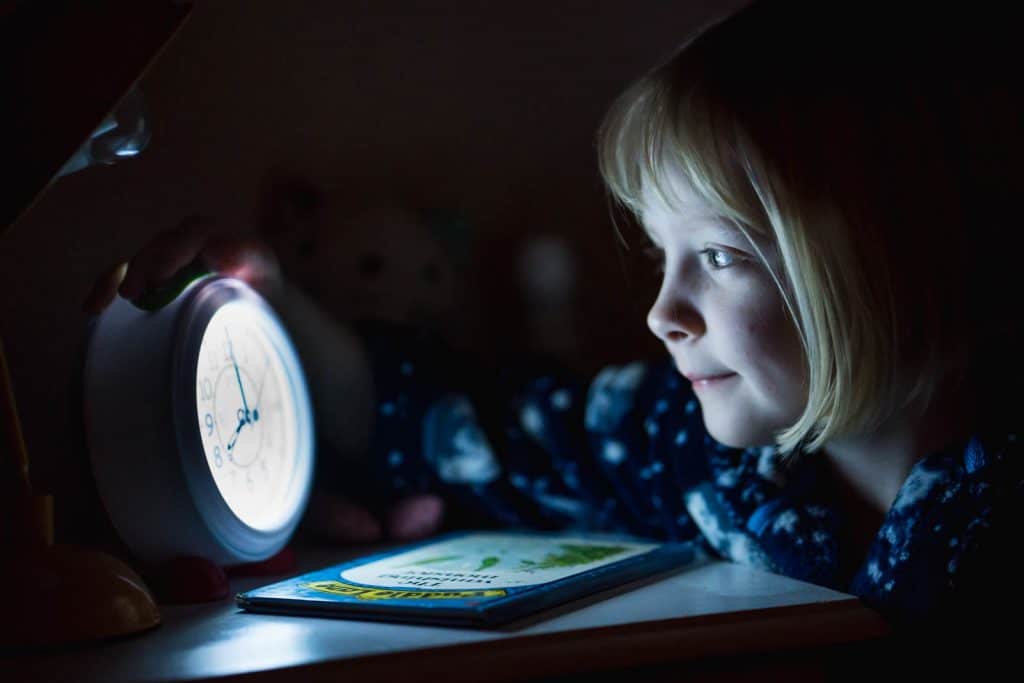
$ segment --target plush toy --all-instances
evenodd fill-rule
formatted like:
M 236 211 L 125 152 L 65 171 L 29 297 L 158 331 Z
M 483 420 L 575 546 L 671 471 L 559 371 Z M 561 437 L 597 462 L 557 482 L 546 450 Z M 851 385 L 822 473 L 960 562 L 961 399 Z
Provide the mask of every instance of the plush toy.
M 534 235 L 523 245 L 517 260 L 519 286 L 524 300 L 524 319 L 527 343 L 530 349 L 557 358 L 568 358 L 578 352 L 580 339 L 577 327 L 577 310 L 578 267 L 575 255 L 564 239 L 556 235 Z
M 416 210 L 391 203 L 344 200 L 298 176 L 275 176 L 266 189 L 263 237 L 278 257 L 285 284 L 272 301 L 293 337 L 305 368 L 313 399 L 319 447 L 317 494 L 311 505 L 308 525 L 336 540 L 372 540 L 383 533 L 398 538 L 418 537 L 435 531 L 440 520 L 437 498 L 416 495 L 373 509 L 373 502 L 357 495 L 375 490 L 372 464 L 368 463 L 374 408 L 373 385 L 367 353 L 354 333 L 352 323 L 371 321 L 405 324 L 452 339 L 459 334 L 462 286 L 460 280 L 468 243 L 465 225 L 453 212 Z M 383 529 L 363 512 L 367 508 L 382 515 Z
M 446 335 L 455 333 L 461 303 L 459 282 L 468 242 L 464 223 L 452 212 L 414 209 L 394 202 L 355 201 L 323 191 L 306 178 L 293 176 L 275 176 L 268 182 L 262 234 L 278 255 L 285 278 L 297 285 L 331 316 L 341 321 L 379 320 L 423 326 Z

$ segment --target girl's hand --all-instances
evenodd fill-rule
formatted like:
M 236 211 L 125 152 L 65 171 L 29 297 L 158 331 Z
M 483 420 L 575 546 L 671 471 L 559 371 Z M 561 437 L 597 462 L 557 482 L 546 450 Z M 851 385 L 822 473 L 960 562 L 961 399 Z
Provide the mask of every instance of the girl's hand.
M 198 259 L 214 272 L 239 278 L 264 293 L 275 290 L 281 279 L 280 267 L 274 254 L 266 244 L 254 239 L 211 233 L 211 221 L 197 217 L 188 217 L 173 229 L 160 233 L 129 261 L 116 264 L 98 277 L 82 306 L 85 312 L 95 314 L 102 312 L 114 299 L 119 292 L 125 299 L 136 300 L 147 291 L 165 285 L 179 269 Z
M 351 543 L 364 543 L 380 541 L 389 538 L 395 540 L 414 540 L 432 535 L 440 529 L 444 513 L 444 503 L 440 497 L 430 494 L 422 494 L 406 497 L 392 506 L 384 520 L 378 520 L 366 509 L 358 504 L 336 494 L 314 491 L 306 516 L 305 525 L 315 535 L 334 542 Z

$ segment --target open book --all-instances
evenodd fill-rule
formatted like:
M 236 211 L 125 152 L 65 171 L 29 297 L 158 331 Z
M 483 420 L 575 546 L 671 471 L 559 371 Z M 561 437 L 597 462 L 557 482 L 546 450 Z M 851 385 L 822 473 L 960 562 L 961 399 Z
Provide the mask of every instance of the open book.
M 490 531 L 455 533 L 317 571 L 236 595 L 237 605 L 252 611 L 465 626 L 493 627 L 548 608 L 659 573 L 693 565 L 707 558 L 695 543 L 661 543 L 621 536 L 581 534 Z

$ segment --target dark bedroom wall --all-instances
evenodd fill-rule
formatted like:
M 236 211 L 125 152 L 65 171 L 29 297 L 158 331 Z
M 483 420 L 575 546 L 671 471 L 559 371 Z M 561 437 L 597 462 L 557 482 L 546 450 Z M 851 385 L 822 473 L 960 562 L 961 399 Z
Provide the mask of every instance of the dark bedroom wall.
M 115 167 L 91 168 L 60 180 L 16 227 L 0 239 L 0 329 L 8 354 L 37 480 L 50 490 L 68 487 L 65 464 L 76 449 L 70 425 L 69 388 L 87 318 L 78 308 L 95 274 L 192 212 L 215 216 L 225 228 L 253 232 L 258 224 L 261 183 L 272 166 L 302 171 L 330 192 L 384 194 L 463 211 L 473 229 L 472 302 L 466 309 L 478 348 L 493 351 L 523 344 L 526 327 L 513 254 L 534 236 L 549 235 L 572 245 L 581 281 L 576 346 L 565 358 L 579 369 L 650 353 L 656 348 L 643 326 L 646 301 L 633 301 L 616 246 L 594 160 L 594 132 L 613 96 L 703 22 L 743 3 L 635 1 L 629 2 L 462 2 L 209 0 L 198 2 L 190 20 L 141 82 L 153 125 L 152 143 L 140 157 Z

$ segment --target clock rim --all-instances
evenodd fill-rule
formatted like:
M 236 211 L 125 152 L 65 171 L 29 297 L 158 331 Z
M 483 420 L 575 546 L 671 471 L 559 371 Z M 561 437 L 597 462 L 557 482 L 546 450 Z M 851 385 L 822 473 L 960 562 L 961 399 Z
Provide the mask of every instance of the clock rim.
M 190 296 L 179 313 L 172 350 L 171 371 L 171 401 L 178 456 L 189 492 L 200 518 L 217 543 L 236 556 L 236 561 L 248 562 L 265 559 L 280 550 L 289 540 L 302 517 L 311 493 L 315 461 L 313 433 L 314 426 L 308 386 L 302 365 L 284 325 L 270 305 L 246 284 L 234 278 L 212 275 L 196 283 Z M 285 366 L 296 408 L 296 433 L 298 457 L 285 500 L 292 513 L 272 529 L 258 529 L 245 522 L 230 506 L 219 489 L 209 466 L 197 419 L 197 398 L 195 388 L 201 342 L 209 322 L 220 307 L 236 300 L 251 306 L 266 319 L 280 336 L 283 344 L 274 346 Z

